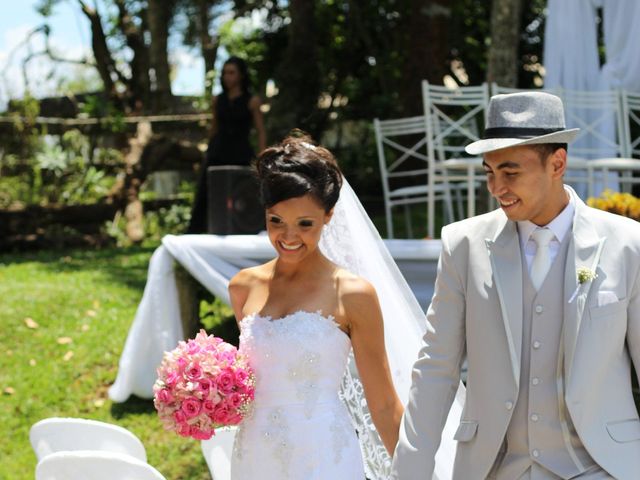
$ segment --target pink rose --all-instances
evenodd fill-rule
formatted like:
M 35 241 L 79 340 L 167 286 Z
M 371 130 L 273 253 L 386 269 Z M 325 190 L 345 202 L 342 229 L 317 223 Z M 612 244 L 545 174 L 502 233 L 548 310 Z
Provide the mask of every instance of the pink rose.
M 196 439 L 201 440 L 207 440 L 211 438 L 214 434 L 213 430 L 209 429 L 205 429 L 201 430 L 199 428 L 195 426 L 191 426 L 190 431 L 190 436 Z
M 224 394 L 230 393 L 234 387 L 235 379 L 234 372 L 230 369 L 226 367 L 219 375 L 217 379 L 217 384 L 218 390 Z
M 198 381 L 198 390 L 206 394 L 208 393 L 211 388 L 211 380 L 210 380 L 206 378 L 200 378 Z
M 228 423 L 228 419 L 230 415 L 228 408 L 225 406 L 219 406 L 219 407 L 215 409 L 213 416 L 215 422 L 225 425 L 229 424 Z
M 186 415 L 180 410 L 178 410 L 173 413 L 173 416 L 176 423 L 181 424 L 185 423 L 187 419 Z
M 244 385 L 246 382 L 248 378 L 249 374 L 243 369 L 237 369 L 235 373 L 235 378 L 236 384 Z
M 198 399 L 193 397 L 189 397 L 183 401 L 181 408 L 187 418 L 191 418 L 199 414 L 201 409 L 201 403 Z
M 217 404 L 210 400 L 206 400 L 202 402 L 202 411 L 207 414 L 214 412 L 216 405 Z
M 242 403 L 242 398 L 240 394 L 236 393 L 231 393 L 228 397 L 227 395 L 226 401 L 229 406 L 234 409 L 238 408 Z

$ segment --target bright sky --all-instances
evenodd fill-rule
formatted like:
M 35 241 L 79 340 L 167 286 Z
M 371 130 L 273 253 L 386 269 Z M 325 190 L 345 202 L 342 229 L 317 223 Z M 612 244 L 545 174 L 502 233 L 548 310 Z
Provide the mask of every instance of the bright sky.
M 22 97 L 25 90 L 24 76 L 22 72 L 23 59 L 29 55 L 29 51 L 41 51 L 43 44 L 43 35 L 35 35 L 29 45 L 24 44 L 17 48 L 27 37 L 28 33 L 44 23 L 44 19 L 34 10 L 38 0 L 13 0 L 0 17 L 0 111 L 4 109 L 9 99 Z M 48 21 L 51 28 L 50 41 L 51 45 L 58 55 L 68 58 L 78 59 L 90 52 L 91 33 L 88 22 L 77 6 L 77 2 L 61 2 L 55 9 Z M 172 88 L 174 94 L 201 94 L 203 89 L 203 76 L 204 66 L 202 60 L 197 56 L 183 48 L 172 48 L 170 61 L 176 68 L 176 73 Z M 52 64 L 46 57 L 42 56 L 29 62 L 27 69 L 28 82 L 32 93 L 37 97 L 52 95 L 62 79 L 82 75 L 75 67 L 69 64 L 61 65 L 52 70 Z M 89 75 L 94 75 L 92 68 Z M 1 3 L 10 3 L 5 0 Z

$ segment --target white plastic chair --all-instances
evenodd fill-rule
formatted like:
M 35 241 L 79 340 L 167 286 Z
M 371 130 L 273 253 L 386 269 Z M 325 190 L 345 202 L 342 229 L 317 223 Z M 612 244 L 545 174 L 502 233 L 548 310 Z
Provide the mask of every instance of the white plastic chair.
M 485 83 L 479 86 L 461 87 L 453 89 L 443 86 L 433 85 L 426 81 L 422 81 L 422 94 L 427 136 L 427 152 L 429 160 L 428 191 L 428 235 L 433 238 L 435 229 L 434 218 L 436 185 L 444 183 L 454 187 L 456 181 L 466 181 L 468 206 L 467 211 L 468 216 L 475 214 L 475 190 L 479 187 L 473 174 L 469 184 L 469 171 L 473 172 L 477 165 L 477 160 L 468 156 L 465 151 L 466 145 L 480 139 L 480 134 L 484 129 L 489 99 L 489 85 Z M 465 160 L 469 161 L 467 174 L 461 177 L 452 175 L 446 170 L 444 161 L 456 159 L 458 168 Z
M 36 465 L 35 480 L 166 480 L 164 476 L 153 467 L 142 461 L 125 454 L 101 451 L 61 451 L 46 456 Z
M 230 476 L 231 464 L 231 459 L 234 441 L 237 431 L 237 427 L 228 427 L 228 428 L 217 430 L 215 436 L 208 440 L 203 440 L 201 443 L 202 452 L 211 474 L 214 480 L 228 480 L 232 477 Z
M 76 418 L 64 418 L 52 417 L 37 422 L 30 428 L 30 443 L 39 461 L 56 452 L 84 450 L 105 451 L 128 455 L 143 462 L 147 461 L 146 451 L 141 441 L 131 432 L 123 427 L 99 421 Z
M 419 116 L 388 120 L 373 119 L 378 157 L 384 197 L 387 232 L 388 238 L 394 238 L 394 234 L 392 216 L 394 207 L 404 206 L 405 214 L 405 219 L 408 237 L 412 237 L 412 228 L 409 205 L 419 203 L 427 203 L 429 188 L 428 182 L 429 164 L 426 148 L 426 128 L 424 116 Z M 450 190 L 448 184 L 440 184 L 433 187 L 435 199 L 444 201 L 445 214 L 450 222 L 454 219 Z

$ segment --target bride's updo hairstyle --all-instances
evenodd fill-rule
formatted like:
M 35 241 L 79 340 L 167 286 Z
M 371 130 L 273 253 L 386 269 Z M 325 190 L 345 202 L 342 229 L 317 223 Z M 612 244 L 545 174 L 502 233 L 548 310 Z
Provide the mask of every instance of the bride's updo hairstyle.
M 265 208 L 269 208 L 282 201 L 310 194 L 328 213 L 335 205 L 339 197 L 339 193 L 342 183 L 342 175 L 332 154 L 326 148 L 313 144 L 311 138 L 302 132 L 294 131 L 281 142 L 264 150 L 260 155 L 255 164 L 260 185 L 261 198 Z

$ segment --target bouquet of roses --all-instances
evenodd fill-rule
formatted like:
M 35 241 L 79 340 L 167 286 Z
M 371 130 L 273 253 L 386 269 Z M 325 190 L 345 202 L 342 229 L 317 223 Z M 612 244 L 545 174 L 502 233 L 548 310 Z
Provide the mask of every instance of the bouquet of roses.
M 239 424 L 248 413 L 254 395 L 255 377 L 245 358 L 237 351 L 236 347 L 225 342 L 221 339 L 207 334 L 204 330 L 200 330 L 196 337 L 185 342 L 181 341 L 173 351 L 165 352 L 163 360 L 158 370 L 158 378 L 154 385 L 154 403 L 165 429 L 175 431 L 180 435 L 205 440 L 215 434 L 214 430 L 219 427 Z

